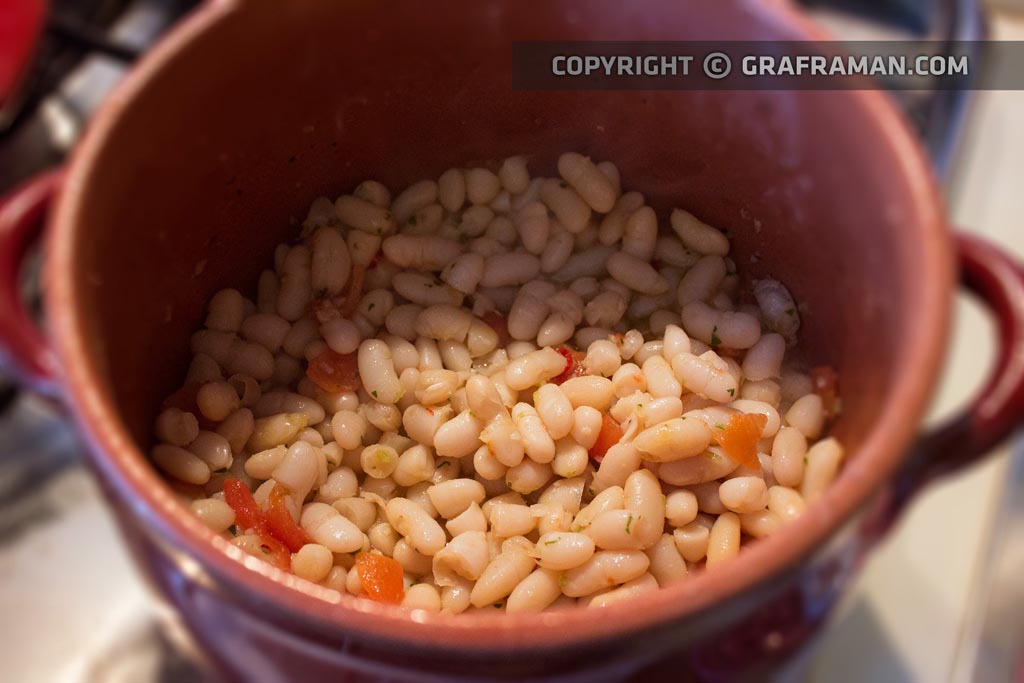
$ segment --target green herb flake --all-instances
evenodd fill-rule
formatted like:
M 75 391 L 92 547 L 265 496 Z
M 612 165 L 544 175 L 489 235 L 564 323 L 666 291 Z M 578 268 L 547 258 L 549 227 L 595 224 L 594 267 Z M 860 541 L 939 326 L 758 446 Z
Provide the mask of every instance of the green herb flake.
M 722 424 L 717 424 L 716 423 L 715 428 L 723 431 L 726 429 L 726 426 Z
M 545 546 L 549 546 L 554 544 L 558 542 L 560 540 L 557 538 L 553 539 L 544 543 Z
M 784 312 L 791 317 L 795 317 L 797 313 L 795 309 L 791 307 Z
M 731 397 L 734 397 L 735 395 L 735 390 L 734 388 L 730 388 L 729 390 L 728 388 L 728 392 Z
M 374 391 L 371 391 L 371 396 L 376 399 L 378 396 L 378 394 L 376 390 L 372 390 Z
M 630 534 L 630 531 L 632 523 L 634 518 L 632 514 L 630 514 L 627 519 L 626 526 L 625 530 L 627 534 Z
M 372 302 L 368 305 L 367 311 L 372 311 L 374 308 L 376 303 Z
M 721 340 L 718 336 L 717 331 L 717 326 L 714 326 L 712 331 L 711 342 L 712 346 L 717 346 L 721 344 Z
M 803 462 L 805 466 L 808 464 L 808 459 L 806 456 L 803 458 Z
M 710 460 L 714 462 L 718 462 L 722 457 L 718 454 L 710 450 L 705 452 L 705 456 Z

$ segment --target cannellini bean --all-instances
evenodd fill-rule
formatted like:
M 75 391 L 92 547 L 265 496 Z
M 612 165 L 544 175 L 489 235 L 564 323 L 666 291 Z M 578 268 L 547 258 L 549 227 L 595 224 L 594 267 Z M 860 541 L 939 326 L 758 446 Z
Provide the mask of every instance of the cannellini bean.
M 463 457 L 472 453 L 478 448 L 483 427 L 470 410 L 464 410 L 454 418 L 444 423 L 437 431 L 434 438 L 434 447 L 438 455 L 444 457 Z
M 509 468 L 505 475 L 507 484 L 512 491 L 525 495 L 529 494 L 544 487 L 550 480 L 553 473 L 550 464 L 537 463 L 530 459 L 525 459 L 517 465 Z
M 727 268 L 724 260 L 721 256 L 713 255 L 708 255 L 700 258 L 680 279 L 677 290 L 677 301 L 681 307 L 695 301 L 707 301 L 715 294 L 727 274 Z
M 521 241 L 527 252 L 538 256 L 543 253 L 551 232 L 551 225 L 547 208 L 540 202 L 530 202 L 516 213 L 515 224 Z
M 715 446 L 698 455 L 664 463 L 659 467 L 658 476 L 666 483 L 679 486 L 686 486 L 713 481 L 730 474 L 737 469 L 739 464 Z
M 509 192 L 517 195 L 526 192 L 530 183 L 526 159 L 521 156 L 514 156 L 504 160 L 499 170 L 498 175 L 504 188 Z
M 474 581 L 480 577 L 489 563 L 488 543 L 486 534 L 482 531 L 468 531 L 457 535 L 442 549 L 433 556 L 433 567 L 434 579 L 440 587 L 459 585 L 461 579 Z
M 373 338 L 362 342 L 359 347 L 358 354 L 358 366 L 361 380 L 366 391 L 376 400 L 383 403 L 396 403 L 402 394 L 402 389 L 392 361 L 390 349 L 385 342 Z
M 444 172 L 438 180 L 438 201 L 449 212 L 459 211 L 464 206 L 466 197 L 466 178 L 462 169 L 453 168 Z
M 440 304 L 447 304 L 457 306 L 461 305 L 463 300 L 463 293 L 453 287 L 440 283 L 433 277 L 417 271 L 398 272 L 392 279 L 392 285 L 396 293 L 413 303 L 425 306 Z
M 628 477 L 641 466 L 641 454 L 632 443 L 618 443 L 609 448 L 601 462 L 594 476 L 592 487 L 597 491 L 602 491 L 611 487 L 622 487 L 626 482 Z
M 358 230 L 368 233 L 382 235 L 394 229 L 395 219 L 386 207 L 379 206 L 367 200 L 351 195 L 343 195 L 335 201 L 335 211 L 342 222 Z
M 595 544 L 593 538 L 587 534 L 574 532 L 555 532 L 542 535 L 538 540 L 536 547 L 539 565 L 543 568 L 556 571 L 563 571 L 579 566 L 591 558 L 595 551 Z
M 824 414 L 823 401 L 819 395 L 811 393 L 803 396 L 796 400 L 785 414 L 785 420 L 787 424 L 798 429 L 807 439 L 815 439 L 819 437 L 824 425 Z
M 201 385 L 196 395 L 196 402 L 200 413 L 206 418 L 218 423 L 240 407 L 240 399 L 234 388 L 226 382 L 211 382 Z
M 633 363 L 627 363 L 622 365 L 612 376 L 612 383 L 615 396 L 621 398 L 646 389 L 647 385 L 645 375 L 637 365 Z
M 475 292 L 483 277 L 485 269 L 485 258 L 479 254 L 470 252 L 462 254 L 448 262 L 441 275 L 441 279 L 451 287 L 465 294 L 470 294 Z
M 569 402 L 574 408 L 586 405 L 601 411 L 608 409 L 614 395 L 614 388 L 611 381 L 607 378 L 587 375 L 571 378 L 560 384 L 560 389 Z
M 800 490 L 801 495 L 807 503 L 812 503 L 822 496 L 835 477 L 843 456 L 843 447 L 833 438 L 828 438 L 813 444 L 807 451 L 807 462 L 803 481 Z
M 518 584 L 508 597 L 505 607 L 507 613 L 532 613 L 541 611 L 549 607 L 562 594 L 559 583 L 560 575 L 556 572 L 542 568 L 535 570 Z
M 415 388 L 415 397 L 423 404 L 429 406 L 440 404 L 448 400 L 459 386 L 459 377 L 454 371 L 442 369 L 425 369 L 418 373 Z
M 782 518 L 770 510 L 764 509 L 753 512 L 739 515 L 740 519 L 741 528 L 744 533 L 755 538 L 764 538 L 771 535 L 779 530 L 784 524 Z
M 743 476 L 726 480 L 719 488 L 719 497 L 725 507 L 737 513 L 752 513 L 764 509 L 768 504 L 767 486 L 761 477 L 749 476 Z
M 621 251 L 615 253 L 608 259 L 607 268 L 610 275 L 618 282 L 635 291 L 650 295 L 658 295 L 668 291 L 668 282 L 648 263 L 637 258 L 630 254 Z
M 571 478 L 583 474 L 589 462 L 589 457 L 587 449 L 578 444 L 569 436 L 556 442 L 555 456 L 551 463 L 552 470 L 558 477 Z
M 603 327 L 610 327 L 615 325 L 621 320 L 627 309 L 627 299 L 621 293 L 613 291 L 604 291 L 597 295 L 586 304 L 584 310 L 584 317 L 589 325 Z
M 694 521 L 698 513 L 698 505 L 696 497 L 690 490 L 680 489 L 670 493 L 666 496 L 665 511 L 665 516 L 670 525 L 677 527 L 682 527 Z
M 491 531 L 495 538 L 510 538 L 516 536 L 523 536 L 530 533 L 535 527 L 537 521 L 529 507 L 524 505 L 500 503 L 495 505 L 490 509 L 489 516 Z
M 753 294 L 761 310 L 767 328 L 782 335 L 790 344 L 795 343 L 800 325 L 800 318 L 798 309 L 791 295 L 784 285 L 773 279 L 754 280 L 753 289 Z
M 487 204 L 493 200 L 501 190 L 501 181 L 495 173 L 485 168 L 474 168 L 466 171 L 466 194 L 469 201 L 473 204 L 480 205 Z
M 741 527 L 738 516 L 732 512 L 723 512 L 716 520 L 710 532 L 707 549 L 706 566 L 711 569 L 728 560 L 737 556 L 739 552 Z
M 648 428 L 637 435 L 633 442 L 633 446 L 642 453 L 644 458 L 657 462 L 670 462 L 692 457 L 704 452 L 710 443 L 712 433 L 705 424 L 699 420 L 680 417 Z
M 607 339 L 601 339 L 590 344 L 583 362 L 584 369 L 590 374 L 600 375 L 606 377 L 612 377 L 621 365 L 621 358 L 618 347 L 615 343 Z
M 573 234 L 556 222 L 551 227 L 551 235 L 543 252 L 540 259 L 541 272 L 548 274 L 555 273 L 561 269 L 571 256 L 574 245 Z
M 720 403 L 730 402 L 735 396 L 738 386 L 737 380 L 728 370 L 728 366 L 711 350 L 699 356 L 684 352 L 672 358 L 672 368 L 683 389 Z
M 300 520 L 300 525 L 309 535 L 314 542 L 324 546 L 333 553 L 345 553 L 354 552 L 362 548 L 366 537 L 359 528 L 330 505 L 323 503 L 313 502 L 308 504 L 303 507 Z
M 782 486 L 773 486 L 768 489 L 769 502 L 767 506 L 769 510 L 780 517 L 785 522 L 791 522 L 801 515 L 806 509 L 806 502 L 798 491 L 793 488 Z
M 570 434 L 573 440 L 586 450 L 590 449 L 594 444 L 599 436 L 603 421 L 602 414 L 599 410 L 589 406 L 581 406 L 573 410 L 573 426 Z
M 444 519 L 449 520 L 463 513 L 474 503 L 478 505 L 484 501 L 485 493 L 483 485 L 473 479 L 452 479 L 432 486 L 427 489 L 427 494 L 435 508 Z
M 804 480 L 805 460 L 808 448 L 806 437 L 796 428 L 787 426 L 780 429 L 773 440 L 771 456 L 772 460 L 772 472 L 777 482 L 783 486 L 796 487 Z
M 155 430 L 158 439 L 173 446 L 187 446 L 199 433 L 198 421 L 195 415 L 175 407 L 171 407 L 162 411 L 156 421 Z
M 642 369 L 646 379 L 647 391 L 655 397 L 669 397 L 678 398 L 682 392 L 682 387 L 675 376 L 671 367 L 663 355 L 652 355 L 643 361 Z
M 623 508 L 624 502 L 624 492 L 621 486 L 612 486 L 599 492 L 587 506 L 580 510 L 573 521 L 572 531 L 582 531 L 589 527 L 597 516 L 606 511 Z
M 540 261 L 535 255 L 526 253 L 512 252 L 506 252 L 487 257 L 483 275 L 480 281 L 480 287 L 498 287 L 523 284 L 536 278 L 540 271 Z
M 355 497 L 359 490 L 359 483 L 355 472 L 350 468 L 341 466 L 331 472 L 324 483 L 317 491 L 318 502 L 334 503 L 338 499 Z M 253 462 L 251 457 L 246 464 L 247 474 L 249 463 Z
M 245 299 L 236 289 L 224 289 L 219 291 L 211 298 L 205 323 L 208 329 L 226 332 L 237 332 L 245 315 Z
M 625 583 L 639 577 L 648 569 L 650 562 L 646 554 L 638 550 L 627 550 L 623 551 L 601 551 L 596 553 L 582 565 L 569 570 L 563 575 L 562 584 L 563 593 L 571 597 L 579 597 L 591 594 L 599 590 Z
M 419 313 L 415 322 L 415 329 L 417 334 L 434 340 L 449 340 L 462 341 L 466 339 L 472 322 L 474 318 L 468 310 L 447 304 L 431 305 Z
M 402 418 L 402 424 L 409 437 L 421 444 L 432 446 L 434 442 L 434 437 L 441 425 L 445 423 L 452 415 L 452 410 L 449 406 L 429 407 L 418 404 L 413 404 L 404 411 Z
M 440 271 L 462 254 L 462 247 L 458 242 L 429 234 L 395 234 L 383 240 L 381 247 L 386 258 L 400 268 L 428 271 Z
M 525 549 L 511 548 L 507 551 L 503 551 L 488 564 L 472 589 L 471 594 L 471 604 L 477 607 L 493 604 L 509 595 L 535 568 L 536 562 Z
M 682 557 L 688 562 L 695 563 L 704 559 L 707 553 L 710 536 L 710 528 L 696 521 L 674 530 L 673 537 L 676 547 Z
M 663 534 L 646 552 L 650 561 L 649 570 L 661 588 L 673 583 L 685 579 L 688 575 L 688 570 L 685 562 L 679 551 L 671 534 Z
M 400 606 L 409 609 L 422 610 L 436 613 L 441 611 L 442 607 L 442 600 L 437 588 L 427 583 L 421 583 L 413 585 L 406 589 Z
M 310 239 L 311 251 L 311 285 L 314 292 L 323 292 L 329 295 L 340 294 L 348 281 L 351 269 L 351 259 L 345 239 L 336 228 L 324 226 L 317 229 Z
M 243 449 L 253 432 L 255 423 L 252 411 L 247 408 L 241 408 L 228 417 L 217 427 L 216 432 L 226 439 L 232 452 L 239 452 Z
M 504 412 L 499 412 L 488 421 L 478 437 L 487 446 L 497 460 L 505 466 L 512 468 L 520 464 L 523 460 L 525 453 L 523 440 L 510 416 Z
M 366 447 L 361 451 L 360 462 L 362 470 L 369 476 L 378 479 L 389 477 L 394 471 L 398 462 L 398 454 L 394 448 L 378 444 Z
M 592 209 L 587 203 L 568 183 L 554 179 L 546 179 L 540 187 L 540 198 L 555 215 L 558 221 L 571 233 L 581 232 L 587 225 L 591 217 Z
M 558 375 L 564 370 L 566 363 L 565 358 L 552 348 L 544 348 L 526 354 L 510 362 L 505 371 L 505 381 L 512 390 L 520 391 L 539 384 Z
M 488 522 L 481 509 L 477 503 L 473 502 L 467 509 L 460 514 L 447 521 L 445 526 L 449 533 L 454 537 L 470 531 L 477 531 L 482 532 L 486 531 Z
M 446 537 L 443 529 L 424 509 L 415 503 L 405 498 L 394 498 L 388 501 L 385 510 L 388 522 L 411 546 L 424 555 L 432 556 L 445 546 Z
M 226 532 L 235 522 L 235 513 L 225 501 L 215 498 L 193 500 L 190 506 L 193 512 L 208 528 L 217 533 Z
M 432 180 L 422 180 L 411 185 L 396 197 L 392 203 L 391 210 L 397 223 L 404 223 L 417 211 L 437 201 L 438 197 L 438 184 Z
M 656 245 L 658 228 L 656 215 L 653 209 L 645 206 L 638 209 L 629 216 L 625 223 L 622 241 L 622 251 L 648 263 L 653 257 Z
M 587 603 L 588 607 L 596 608 L 605 607 L 615 603 L 658 588 L 658 582 L 651 574 L 645 573 L 639 577 L 625 583 L 617 588 L 596 594 Z
M 253 413 L 258 419 L 281 413 L 303 413 L 307 418 L 307 424 L 316 424 L 324 420 L 326 415 L 324 409 L 315 400 L 299 394 L 283 391 L 276 391 L 263 394 L 253 407 Z
M 252 452 L 265 450 L 280 444 L 288 443 L 294 439 L 302 429 L 308 425 L 308 417 L 302 413 L 284 413 L 255 420 L 252 436 L 248 439 L 247 448 Z
M 182 482 L 199 485 L 205 484 L 210 478 L 210 469 L 206 462 L 191 452 L 180 447 L 167 444 L 161 444 L 154 447 L 151 453 L 151 457 L 158 468 L 168 475 Z
M 723 256 L 727 255 L 729 251 L 729 241 L 723 233 L 704 223 L 688 212 L 678 208 L 673 210 L 670 219 L 671 226 L 683 242 L 685 246 L 699 253 Z
M 555 458 L 555 444 L 535 408 L 527 403 L 517 403 L 510 413 L 516 427 L 522 438 L 523 447 L 527 456 L 538 463 L 549 463 Z
M 594 210 L 605 214 L 613 209 L 618 196 L 614 185 L 609 179 L 590 159 L 576 153 L 563 153 L 558 160 L 558 167 L 559 173 L 587 203 Z
M 781 372 L 781 365 L 786 345 L 785 338 L 775 333 L 770 333 L 762 336 L 754 346 L 749 349 L 743 361 L 743 374 L 748 380 L 756 381 L 779 377 Z
M 606 263 L 609 257 L 617 251 L 613 246 L 596 246 L 582 247 L 577 244 L 577 248 L 582 250 L 569 257 L 564 264 L 557 271 L 552 274 L 552 279 L 558 282 L 570 282 L 578 278 L 589 277 L 600 277 L 606 275 Z
M 780 429 L 781 419 L 776 409 L 772 406 L 766 403 L 745 399 L 742 399 L 731 402 L 730 406 L 746 414 L 760 414 L 765 416 L 767 421 L 762 433 L 762 438 L 770 438 L 775 436 Z
M 194 440 L 186 448 L 205 462 L 213 472 L 229 468 L 232 463 L 232 450 L 230 445 L 224 437 L 217 433 L 203 430 L 199 432 Z
M 372 180 L 365 180 L 355 187 L 352 194 L 356 197 L 370 202 L 376 206 L 383 207 L 388 207 L 391 203 L 391 195 L 389 190 L 382 183 Z

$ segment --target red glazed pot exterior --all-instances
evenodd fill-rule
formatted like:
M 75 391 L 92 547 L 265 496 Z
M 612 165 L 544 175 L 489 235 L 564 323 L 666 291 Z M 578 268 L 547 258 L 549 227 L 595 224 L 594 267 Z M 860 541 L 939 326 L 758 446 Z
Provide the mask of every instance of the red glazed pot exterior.
M 449 2 L 443 14 L 430 5 L 306 0 L 290 3 L 217 1 L 186 21 L 142 63 L 99 116 L 72 163 L 53 224 L 47 309 L 72 408 L 93 449 L 92 460 L 140 566 L 178 611 L 221 671 L 239 681 L 548 679 L 553 680 L 734 680 L 766 671 L 807 639 L 824 617 L 894 509 L 886 483 L 898 468 L 930 395 L 944 347 L 952 284 L 952 247 L 927 166 L 883 94 L 870 92 L 802 93 L 538 93 L 510 91 L 510 45 L 513 40 L 798 38 L 811 30 L 779 3 L 572 2 L 526 3 Z M 720 570 L 594 613 L 580 610 L 538 615 L 420 615 L 325 590 L 251 559 L 193 519 L 146 461 L 153 415 L 185 371 L 189 333 L 201 323 L 203 303 L 218 288 L 252 283 L 279 241 L 291 239 L 310 201 L 319 194 L 336 196 L 367 175 L 397 187 L 455 165 L 527 153 L 534 173 L 551 172 L 557 154 L 569 148 L 612 161 L 660 212 L 677 203 L 732 233 L 739 269 L 750 277 L 777 276 L 807 305 L 801 339 L 808 361 L 835 365 L 843 381 L 844 415 L 835 428 L 852 456 L 830 493 L 783 533 L 757 543 Z

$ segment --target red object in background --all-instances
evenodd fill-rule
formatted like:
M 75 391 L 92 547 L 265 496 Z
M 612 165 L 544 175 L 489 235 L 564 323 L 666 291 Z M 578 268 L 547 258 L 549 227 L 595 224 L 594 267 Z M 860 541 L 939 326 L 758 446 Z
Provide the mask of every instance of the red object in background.
M 4 0 L 3 10 L 0 14 L 0 110 L 5 106 L 26 76 L 35 54 L 48 12 L 48 3 L 43 0 Z

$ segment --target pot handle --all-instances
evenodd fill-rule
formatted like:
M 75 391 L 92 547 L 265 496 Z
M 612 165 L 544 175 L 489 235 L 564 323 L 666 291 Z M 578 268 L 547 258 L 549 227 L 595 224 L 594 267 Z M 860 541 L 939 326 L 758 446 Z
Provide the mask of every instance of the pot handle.
M 24 304 L 19 285 L 19 277 L 24 259 L 30 248 L 40 240 L 45 226 L 48 210 L 61 182 L 62 171 L 57 169 L 44 172 L 28 180 L 0 199 L 0 355 L 5 370 L 11 373 L 23 385 L 43 395 L 55 397 L 58 392 L 60 369 L 55 356 L 38 325 Z
M 962 412 L 918 440 L 895 481 L 893 512 L 898 512 L 921 487 L 937 478 L 975 462 L 1024 423 L 1024 267 L 1006 252 L 983 240 L 958 234 L 956 241 L 961 272 L 961 284 L 979 297 L 995 316 L 998 328 L 998 353 L 991 374 L 977 395 Z

